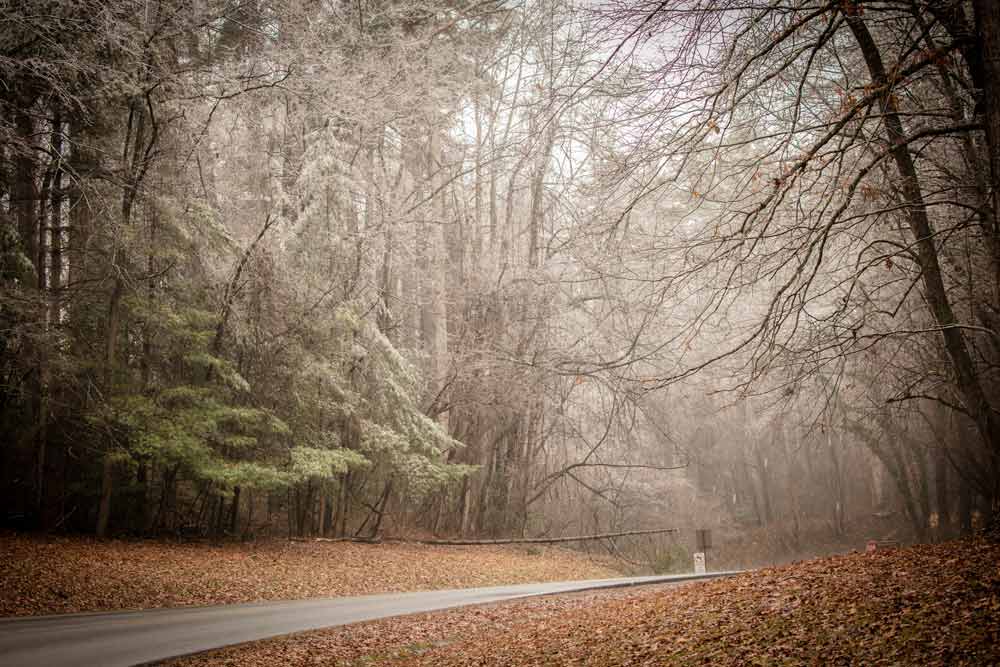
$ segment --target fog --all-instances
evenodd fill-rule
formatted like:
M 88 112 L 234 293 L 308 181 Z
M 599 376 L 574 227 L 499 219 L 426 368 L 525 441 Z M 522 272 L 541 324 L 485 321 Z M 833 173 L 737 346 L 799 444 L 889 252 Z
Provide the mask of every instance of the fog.
M 55 3 L 25 0 L 0 28 L 0 213 L 3 217 L 0 348 L 3 500 L 11 526 L 114 534 L 256 537 L 270 536 L 496 538 L 576 536 L 667 529 L 673 531 L 581 542 L 640 571 L 690 570 L 696 530 L 710 530 L 709 567 L 741 567 L 862 548 L 869 540 L 926 541 L 950 538 L 991 520 L 1000 496 L 998 388 L 1000 73 L 984 55 L 995 35 L 985 28 L 974 41 L 964 12 L 900 3 L 835 10 L 806 3 L 494 1 L 264 1 L 84 0 Z

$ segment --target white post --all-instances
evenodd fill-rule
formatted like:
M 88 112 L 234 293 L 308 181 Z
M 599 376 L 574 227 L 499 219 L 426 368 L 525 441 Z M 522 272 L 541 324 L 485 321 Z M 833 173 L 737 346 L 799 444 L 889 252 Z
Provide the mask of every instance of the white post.
M 704 552 L 695 552 L 694 555 L 694 572 L 697 574 L 702 574 L 706 573 L 706 560 Z

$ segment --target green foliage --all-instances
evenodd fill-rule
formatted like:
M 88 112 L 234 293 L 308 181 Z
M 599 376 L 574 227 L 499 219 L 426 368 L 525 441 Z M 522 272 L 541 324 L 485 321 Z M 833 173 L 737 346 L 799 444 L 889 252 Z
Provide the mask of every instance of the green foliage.
M 0 345 L 4 375 L 16 385 L 4 389 L 0 422 L 24 452 L 86 439 L 90 496 L 127 489 L 147 502 L 156 488 L 164 494 L 161 514 L 181 515 L 177 485 L 196 481 L 199 501 L 214 500 L 237 485 L 269 489 L 334 480 L 348 471 L 358 472 L 359 494 L 391 479 L 398 489 L 429 489 L 460 477 L 469 469 L 446 462 L 459 443 L 420 410 L 427 388 L 419 372 L 372 322 L 368 259 L 378 244 L 371 170 L 342 156 L 361 148 L 356 138 L 378 127 L 402 137 L 412 121 L 385 107 L 372 114 L 349 95 L 326 99 L 338 123 L 304 123 L 297 105 L 275 105 L 272 86 L 294 75 L 275 66 L 252 87 L 239 74 L 259 52 L 253 23 L 222 20 L 217 5 L 166 7 L 163 29 L 149 33 L 150 16 L 112 3 L 103 14 L 72 4 L 59 8 L 31 1 L 13 13 L 25 47 L 10 60 L 20 94 L 0 103 L 5 152 L 4 193 L 28 193 L 33 201 L 9 202 L 10 223 L 0 231 L 0 318 L 6 332 Z M 325 77 L 307 82 L 327 89 L 331 75 L 362 82 L 369 64 L 382 71 L 384 58 L 360 61 L 342 33 L 335 9 L 300 46 Z M 280 155 L 269 146 L 273 138 L 295 134 L 302 129 L 301 153 Z M 428 44 L 438 45 L 431 23 L 451 24 L 445 5 L 425 16 Z M 31 503 L 46 503 L 46 466 L 40 466 Z M 458 109 L 457 87 L 447 84 L 437 105 Z M 121 464 L 112 475 L 95 475 L 100 458 Z M 385 237 L 398 224 L 389 191 Z M 208 80 L 184 63 L 198 61 L 216 73 Z M 401 104 L 429 99 L 423 82 Z M 104 502 L 100 532 L 116 520 Z M 450 77 L 456 60 L 434 59 Z M 384 155 L 387 164 L 399 160 L 397 146 Z M 330 48 L 351 56 L 329 59 Z M 124 483 L 126 466 L 139 475 Z M 93 514 L 93 507 L 81 507 L 78 518 Z M 300 14 L 274 14 L 279 23 Z M 191 37 L 177 45 L 170 34 Z M 156 516 L 163 528 L 173 519 Z
M 94 424 L 115 435 L 125 458 L 181 467 L 188 477 L 213 484 L 221 494 L 237 485 L 250 488 L 274 489 L 311 481 L 333 481 L 350 470 L 362 470 L 378 477 L 398 479 L 407 492 L 417 498 L 468 475 L 475 467 L 447 463 L 447 453 L 460 445 L 443 427 L 420 411 L 418 402 L 423 388 L 417 371 L 380 332 L 351 305 L 343 305 L 333 310 L 328 336 L 315 336 L 316 345 L 289 348 L 289 355 L 251 385 L 231 361 L 211 352 L 218 319 L 210 311 L 162 299 L 154 304 L 137 297 L 127 302 L 132 316 L 144 330 L 155 332 L 156 347 L 148 384 L 143 391 L 128 391 L 136 385 L 134 376 L 90 418 Z M 273 406 L 266 410 L 256 406 L 263 403 Z
M 209 465 L 202 467 L 199 471 L 201 478 L 216 483 L 221 490 L 226 491 L 237 485 L 246 488 L 255 488 L 263 490 L 274 490 L 285 487 L 294 480 L 290 474 L 275 467 L 254 462 L 242 461 L 238 462 L 224 461 L 216 459 Z
M 348 372 L 342 383 L 353 385 L 358 397 L 357 401 L 345 403 L 352 415 L 357 418 L 360 430 L 359 449 L 382 469 L 384 475 L 403 480 L 410 493 L 417 497 L 442 487 L 471 473 L 475 467 L 451 464 L 446 461 L 447 453 L 463 445 L 451 438 L 446 429 L 421 411 L 418 402 L 423 390 L 418 372 L 375 326 L 361 317 L 357 309 L 350 306 L 341 306 L 334 315 L 340 337 L 338 349 L 348 351 L 350 358 L 342 361 Z
M 364 468 L 370 465 L 368 459 L 359 453 L 351 450 L 343 449 L 322 449 L 307 447 L 293 447 L 290 452 L 292 461 L 290 471 L 293 477 L 298 480 L 317 479 L 332 479 L 336 476 L 344 473 L 353 468 Z
M 12 249 L 0 252 L 0 274 L 6 280 L 25 286 L 34 286 L 36 282 L 36 275 L 33 263 L 20 249 Z
M 264 411 L 225 405 L 214 396 L 211 388 L 179 386 L 164 390 L 153 396 L 122 396 L 113 398 L 92 420 L 112 429 L 126 446 L 123 450 L 132 459 L 143 459 L 167 465 L 181 465 L 193 478 L 217 482 L 225 486 L 239 484 L 268 488 L 285 479 L 275 467 L 231 459 L 227 454 L 245 456 L 259 450 L 262 439 L 281 433 L 274 428 L 283 424 Z
M 169 467 L 180 466 L 186 477 L 214 484 L 217 490 L 224 493 L 236 485 L 270 490 L 293 482 L 295 477 L 286 470 L 279 445 L 292 434 L 287 424 L 270 411 L 246 404 L 251 387 L 232 362 L 209 352 L 219 318 L 208 310 L 165 298 L 150 299 L 134 296 L 125 302 L 132 320 L 157 343 L 145 358 L 148 366 L 145 388 L 134 373 L 128 374 L 116 384 L 117 391 L 87 417 L 92 424 L 113 436 L 123 461 L 148 461 Z

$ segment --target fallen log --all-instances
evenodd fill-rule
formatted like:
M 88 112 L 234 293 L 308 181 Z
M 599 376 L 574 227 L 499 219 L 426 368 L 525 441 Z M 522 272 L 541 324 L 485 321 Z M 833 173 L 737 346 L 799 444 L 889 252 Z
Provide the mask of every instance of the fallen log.
M 302 542 L 351 542 L 372 544 L 387 543 L 402 543 L 447 546 L 482 546 L 520 544 L 549 544 L 596 540 L 630 536 L 660 534 L 678 532 L 673 528 L 638 530 L 565 537 L 507 538 L 491 539 L 410 539 L 386 537 L 382 538 L 347 537 L 331 538 L 314 538 L 290 537 L 289 541 Z
M 333 538 L 317 537 L 312 538 L 308 537 L 288 537 L 289 541 L 296 542 L 322 542 L 327 543 L 350 542 L 358 543 L 377 544 L 384 541 L 395 542 L 401 542 L 405 540 L 370 538 L 350 536 Z
M 532 538 L 507 538 L 482 540 L 438 539 L 411 540 L 416 543 L 434 545 L 459 546 L 492 545 L 521 544 L 548 544 L 596 540 L 620 537 L 669 533 L 676 532 L 673 528 L 638 530 L 564 537 Z

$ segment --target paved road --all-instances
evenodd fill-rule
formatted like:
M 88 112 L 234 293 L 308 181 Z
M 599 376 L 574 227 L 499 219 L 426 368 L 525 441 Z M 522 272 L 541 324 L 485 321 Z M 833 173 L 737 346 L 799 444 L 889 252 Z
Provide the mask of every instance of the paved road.
M 660 576 L 521 585 L 294 601 L 126 612 L 71 614 L 53 616 L 0 619 L 0 664 L 4 667 L 129 666 L 278 635 L 392 616 L 524 597 L 593 589 L 673 582 L 727 575 L 732 573 L 714 573 L 707 575 Z

